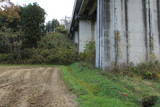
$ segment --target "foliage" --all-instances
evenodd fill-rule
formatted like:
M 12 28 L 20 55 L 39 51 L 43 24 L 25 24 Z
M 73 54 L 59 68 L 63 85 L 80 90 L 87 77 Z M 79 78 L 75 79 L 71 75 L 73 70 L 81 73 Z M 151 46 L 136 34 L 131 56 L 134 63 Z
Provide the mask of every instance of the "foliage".
M 156 96 L 150 96 L 148 97 L 149 96 L 145 97 L 142 99 L 142 103 L 143 107 L 153 107 L 156 103 L 158 99 L 158 97 Z
M 155 62 L 150 62 L 142 63 L 136 66 L 131 65 L 127 66 L 123 65 L 117 65 L 116 67 L 114 66 L 109 70 L 107 71 L 113 72 L 124 75 L 133 76 L 136 74 L 136 76 L 140 76 L 142 79 L 155 80 L 160 78 L 160 70 L 159 72 L 160 67 L 160 63 L 157 61 L 153 61 Z
M 143 102 L 146 97 L 150 97 L 152 102 L 152 99 L 154 104 L 155 102 L 155 107 L 159 107 L 160 105 L 160 89 L 159 80 L 146 80 L 138 76 L 133 76 L 133 77 L 114 72 L 109 72 L 103 73 L 99 71 L 101 70 L 92 69 L 88 67 L 86 67 L 82 64 L 78 63 L 79 64 L 74 64 L 70 66 L 65 66 L 61 67 L 63 71 L 63 76 L 66 83 L 70 89 L 71 90 L 78 96 L 77 100 L 80 104 L 80 107 L 138 107 L 143 106 Z M 154 99 L 156 96 L 156 101 L 149 96 L 155 96 Z M 137 75 L 136 72 L 135 75 Z
M 21 32 L 20 31 L 16 32 L 12 32 L 9 28 L 7 29 L 8 28 L 4 29 L 8 31 L 6 32 L 4 32 L 0 31 L 0 53 L 8 53 L 18 51 L 20 50 L 22 42 L 21 39 Z
M 77 57 L 76 48 L 74 44 L 64 35 L 60 33 L 53 33 L 49 34 L 47 36 L 43 37 L 41 41 L 39 42 L 38 47 L 42 49 L 46 52 L 46 49 L 49 49 L 47 50 L 52 52 L 49 52 L 53 54 L 48 55 L 47 59 L 48 58 L 49 59 L 47 63 L 53 63 L 57 62 L 57 64 L 65 64 L 74 63 L 72 62 L 76 61 Z
M 20 11 L 20 7 L 18 6 L 13 5 L 15 4 L 10 4 L 12 5 L 8 7 L 8 6 L 3 7 L 3 9 L 0 9 L 0 12 L 1 18 L 4 17 L 7 19 L 4 21 L 13 22 L 15 20 L 20 20 L 20 13 L 19 15 Z
M 95 65 L 95 56 L 96 52 L 95 54 L 96 50 L 95 51 L 96 47 L 95 49 L 95 43 L 96 42 L 92 41 L 90 42 L 86 45 L 85 50 L 83 53 L 80 53 L 80 60 L 82 61 L 86 61 L 84 62 L 90 63 L 94 65 Z
M 27 64 L 69 64 L 73 63 L 76 59 L 74 51 L 63 48 L 64 49 L 32 49 L 32 53 L 29 57 L 28 59 L 23 59 L 24 62 L 25 60 Z M 26 53 L 25 51 L 24 53 Z
M 68 32 L 63 25 L 59 26 L 58 26 L 55 31 L 60 33 L 65 34 L 66 34 L 67 36 Z
M 159 72 L 160 67 L 160 63 L 157 61 L 155 62 L 151 62 L 139 64 L 137 67 L 134 67 L 133 72 L 135 72 L 141 75 L 143 79 L 152 79 L 150 80 L 154 79 L 158 79 L 159 78 L 160 70 Z
M 6 33 L 14 34 L 14 32 L 19 32 L 20 30 L 20 19 L 21 21 L 20 15 L 20 11 L 21 11 L 19 6 L 13 5 L 15 4 L 10 3 L 10 6 L 4 6 L 3 9 L 0 9 L 0 29 L 1 35 L 5 35 L 3 34 Z
M 72 40 L 70 40 L 66 37 L 67 36 L 60 33 L 54 32 L 56 33 L 51 33 L 46 36 L 43 37 L 41 41 L 39 41 L 38 46 L 40 48 L 49 49 L 54 48 L 58 48 L 56 47 L 60 48 L 64 47 L 65 48 L 75 48 L 74 44 L 70 41 Z
M 6 63 L 7 59 L 8 59 L 8 55 L 6 54 L 0 54 L 0 63 Z
M 0 63 L 7 63 L 12 64 L 10 63 L 17 64 L 70 64 L 76 61 L 77 59 L 77 54 L 75 45 L 64 35 L 59 33 L 53 33 L 43 37 L 41 41 L 38 42 L 38 48 L 25 48 L 22 50 L 9 52 L 8 54 L 3 54 L 0 56 L 4 56 L 5 60 L 0 60 Z
M 10 63 L 8 62 L 12 63 L 12 61 L 16 61 L 13 59 L 20 57 L 20 51 L 22 43 L 21 37 L 22 35 L 22 33 L 20 29 L 20 8 L 19 6 L 15 6 L 15 5 L 11 3 L 11 4 L 8 8 L 8 6 L 3 7 L 3 9 L 0 9 L 0 54 L 1 52 L 0 57 L 0 63 Z
M 60 24 L 58 20 L 57 19 L 53 19 L 52 21 L 47 22 L 46 27 L 46 32 L 55 32 L 56 29 L 59 25 L 60 27 Z
M 21 12 L 21 19 L 22 27 L 22 31 L 24 31 L 24 40 L 23 44 L 25 48 L 36 48 L 37 46 L 37 42 L 40 40 L 44 33 L 44 25 L 45 17 L 45 13 L 44 9 L 41 8 L 38 4 L 34 3 L 32 4 L 30 4 L 24 7 L 22 7 Z
M 33 4 L 25 5 L 24 7 L 16 6 L 12 3 L 8 8 L 7 6 L 2 9 L 0 9 L 0 63 L 11 64 L 69 64 L 75 62 L 77 59 L 77 54 L 75 45 L 67 38 L 67 30 L 63 27 L 65 26 L 60 26 L 58 20 L 54 19 L 52 20 L 51 25 L 51 30 L 53 30 L 53 33 L 49 33 L 46 35 L 44 31 L 44 28 L 45 12 L 38 4 L 34 3 Z

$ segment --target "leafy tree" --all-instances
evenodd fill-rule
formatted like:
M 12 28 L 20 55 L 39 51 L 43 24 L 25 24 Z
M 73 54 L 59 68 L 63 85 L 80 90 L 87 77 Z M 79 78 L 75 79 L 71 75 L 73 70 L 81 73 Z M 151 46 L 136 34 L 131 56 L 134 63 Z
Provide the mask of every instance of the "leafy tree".
M 52 22 L 48 21 L 45 27 L 46 32 L 50 32 L 51 28 L 51 23 Z
M 12 3 L 11 2 L 9 6 L 3 6 L 3 10 L 1 7 L 0 10 L 0 27 L 4 27 L 5 26 L 7 28 L 11 28 L 15 30 L 16 28 L 16 31 L 20 21 L 20 7 L 15 5 Z
M 52 22 L 51 27 L 52 25 L 52 31 L 55 32 L 55 29 L 60 25 L 58 20 L 57 19 L 53 19 Z
M 55 32 L 56 28 L 60 25 L 58 20 L 56 19 L 51 20 L 53 21 L 48 21 L 48 23 L 46 25 L 46 31 L 49 32 Z
M 20 24 L 20 8 L 19 6 L 15 6 L 15 5 L 11 3 L 12 4 L 8 6 L 4 6 L 3 9 L 0 9 L 0 53 L 9 53 L 17 51 L 19 51 L 21 46 L 21 41 L 20 37 L 21 38 L 20 26 L 19 22 Z
M 28 48 L 38 47 L 37 46 L 37 42 L 40 40 L 44 33 L 44 25 L 45 17 L 45 13 L 44 9 L 43 9 L 36 3 L 32 3 L 34 4 L 30 4 L 24 7 L 22 7 L 21 16 L 22 27 L 22 31 L 24 31 L 24 38 L 23 47 Z

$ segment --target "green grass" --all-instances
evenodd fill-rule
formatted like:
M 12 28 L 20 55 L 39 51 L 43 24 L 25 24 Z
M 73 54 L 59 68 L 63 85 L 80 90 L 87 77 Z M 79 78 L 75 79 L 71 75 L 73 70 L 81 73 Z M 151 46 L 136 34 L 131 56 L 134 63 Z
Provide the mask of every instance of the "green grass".
M 77 101 L 79 102 L 79 106 L 82 107 L 142 107 L 141 102 L 144 97 L 149 96 L 160 96 L 160 84 L 158 80 L 145 80 L 138 76 L 132 76 L 134 77 L 126 76 L 116 73 L 108 73 L 102 74 L 100 70 L 93 69 L 86 67 L 82 66 L 82 65 L 78 63 L 68 66 L 62 66 L 63 74 L 64 79 L 70 90 L 77 95 Z M 155 107 L 160 107 L 160 98 L 156 103 Z

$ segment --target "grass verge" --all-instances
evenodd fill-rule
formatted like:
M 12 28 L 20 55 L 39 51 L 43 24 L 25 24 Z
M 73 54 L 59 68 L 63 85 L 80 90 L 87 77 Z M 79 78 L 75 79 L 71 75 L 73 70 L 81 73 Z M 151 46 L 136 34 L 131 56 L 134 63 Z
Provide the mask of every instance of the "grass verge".
M 82 66 L 82 64 L 78 63 L 67 66 L 61 66 L 63 73 L 64 80 L 68 86 L 71 91 L 77 95 L 77 101 L 79 102 L 79 106 L 82 107 L 142 107 L 144 103 L 149 105 L 151 103 L 152 106 L 147 106 L 149 107 L 160 107 L 160 97 L 159 99 L 160 93 L 160 87 L 159 80 L 146 80 L 137 75 L 135 76 L 121 75 L 120 73 L 116 73 L 110 72 L 104 74 L 103 75 L 101 71 L 96 69 L 92 69 L 89 67 Z M 154 99 L 149 99 L 153 97 L 157 99 L 153 101 L 152 100 Z M 154 106 L 152 104 L 154 101 Z

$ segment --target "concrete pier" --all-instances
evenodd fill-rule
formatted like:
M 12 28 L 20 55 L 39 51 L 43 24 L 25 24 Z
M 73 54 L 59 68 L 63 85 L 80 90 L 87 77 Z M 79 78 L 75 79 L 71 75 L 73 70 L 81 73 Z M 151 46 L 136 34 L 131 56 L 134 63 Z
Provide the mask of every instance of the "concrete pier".
M 96 47 L 96 66 L 105 70 L 111 66 L 115 65 L 113 66 L 124 64 L 132 64 L 136 65 L 147 61 L 156 60 L 160 60 L 160 0 L 79 0 L 79 2 L 82 1 L 80 8 L 76 15 L 84 20 L 90 20 L 88 21 L 83 21 L 79 20 L 79 25 L 78 29 L 79 33 L 79 47 L 84 47 L 79 49 L 83 52 L 86 42 L 93 39 L 90 37 L 95 37 Z M 92 24 L 93 20 L 96 22 L 95 27 L 93 27 L 97 30 L 93 30 Z M 71 26 L 73 29 L 75 25 L 73 22 Z

